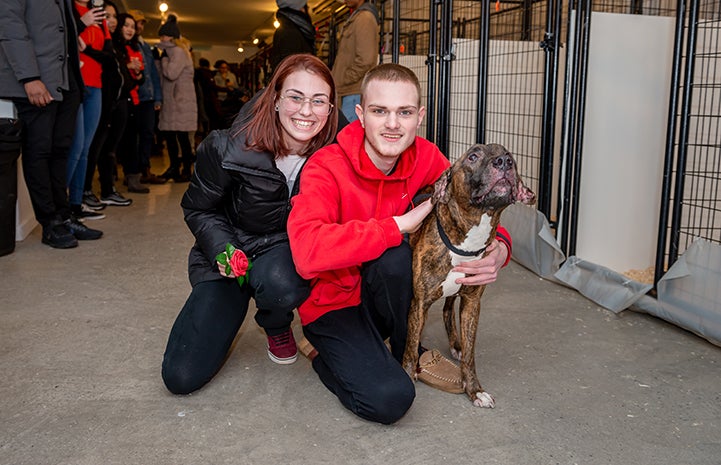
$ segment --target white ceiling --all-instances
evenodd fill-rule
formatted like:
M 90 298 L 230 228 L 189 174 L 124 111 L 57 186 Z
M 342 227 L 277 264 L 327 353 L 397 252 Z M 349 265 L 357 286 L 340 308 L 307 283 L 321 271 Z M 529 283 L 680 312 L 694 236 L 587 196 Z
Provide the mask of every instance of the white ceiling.
M 277 7 L 275 0 L 165 0 L 170 8 L 168 12 L 176 13 L 181 34 L 189 39 L 194 47 L 200 48 L 214 45 L 237 46 L 240 41 L 247 43 L 254 34 L 270 42 L 267 38 L 272 36 L 274 29 L 272 24 Z M 161 17 L 158 6 L 161 2 L 157 0 L 115 0 L 121 10 L 138 9 L 143 11 L 148 21 L 144 34 L 145 39 L 154 39 L 161 24 Z M 309 0 L 308 4 L 311 8 L 323 0 Z

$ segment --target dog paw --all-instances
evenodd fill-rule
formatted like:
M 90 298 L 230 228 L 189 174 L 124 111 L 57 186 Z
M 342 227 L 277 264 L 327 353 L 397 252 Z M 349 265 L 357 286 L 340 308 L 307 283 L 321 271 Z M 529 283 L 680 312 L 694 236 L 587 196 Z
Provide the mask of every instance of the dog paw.
M 485 392 L 478 392 L 474 395 L 477 397 L 473 400 L 473 404 L 478 407 L 485 408 L 495 408 L 495 401 L 493 397 L 489 393 Z
M 453 358 L 456 360 L 460 361 L 462 357 L 462 352 L 452 347 L 450 348 L 450 352 Z

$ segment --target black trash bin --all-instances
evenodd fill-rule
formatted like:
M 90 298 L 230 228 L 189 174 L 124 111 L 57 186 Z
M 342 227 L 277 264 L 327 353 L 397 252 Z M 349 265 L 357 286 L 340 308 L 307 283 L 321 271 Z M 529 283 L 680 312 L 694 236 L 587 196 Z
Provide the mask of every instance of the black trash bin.
M 21 150 L 21 121 L 13 118 L 0 118 L 0 256 L 12 253 L 15 248 L 17 185 L 17 163 Z

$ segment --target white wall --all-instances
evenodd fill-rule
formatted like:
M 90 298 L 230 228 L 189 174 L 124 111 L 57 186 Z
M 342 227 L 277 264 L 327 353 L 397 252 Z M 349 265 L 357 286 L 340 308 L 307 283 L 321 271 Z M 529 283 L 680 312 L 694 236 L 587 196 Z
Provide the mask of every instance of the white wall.
M 650 268 L 654 264 L 658 223 L 672 61 L 674 18 L 621 14 L 593 13 L 590 44 L 578 230 L 577 257 L 620 272 Z

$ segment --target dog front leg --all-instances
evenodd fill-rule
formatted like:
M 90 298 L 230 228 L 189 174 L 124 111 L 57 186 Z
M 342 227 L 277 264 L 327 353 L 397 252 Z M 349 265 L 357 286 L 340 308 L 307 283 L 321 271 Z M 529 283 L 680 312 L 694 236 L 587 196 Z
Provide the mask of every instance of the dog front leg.
M 417 368 L 419 356 L 418 351 L 421 335 L 425 322 L 427 311 L 424 307 L 423 302 L 420 298 L 414 297 L 412 301 L 408 316 L 407 331 L 407 337 L 405 349 L 402 361 L 402 365 L 404 369 L 414 381 L 417 379 Z
M 475 362 L 475 343 L 480 310 L 480 295 L 483 292 L 480 289 L 480 294 L 475 296 L 461 296 L 460 311 L 460 333 L 462 349 L 462 356 L 460 365 L 464 387 L 466 393 L 475 406 L 486 408 L 494 408 L 495 404 L 494 398 L 488 393 L 484 391 L 477 377 Z
M 462 350 L 456 327 L 456 321 L 454 309 L 455 296 L 450 296 L 445 299 L 443 310 L 443 318 L 449 344 L 451 355 L 457 360 L 461 360 Z

